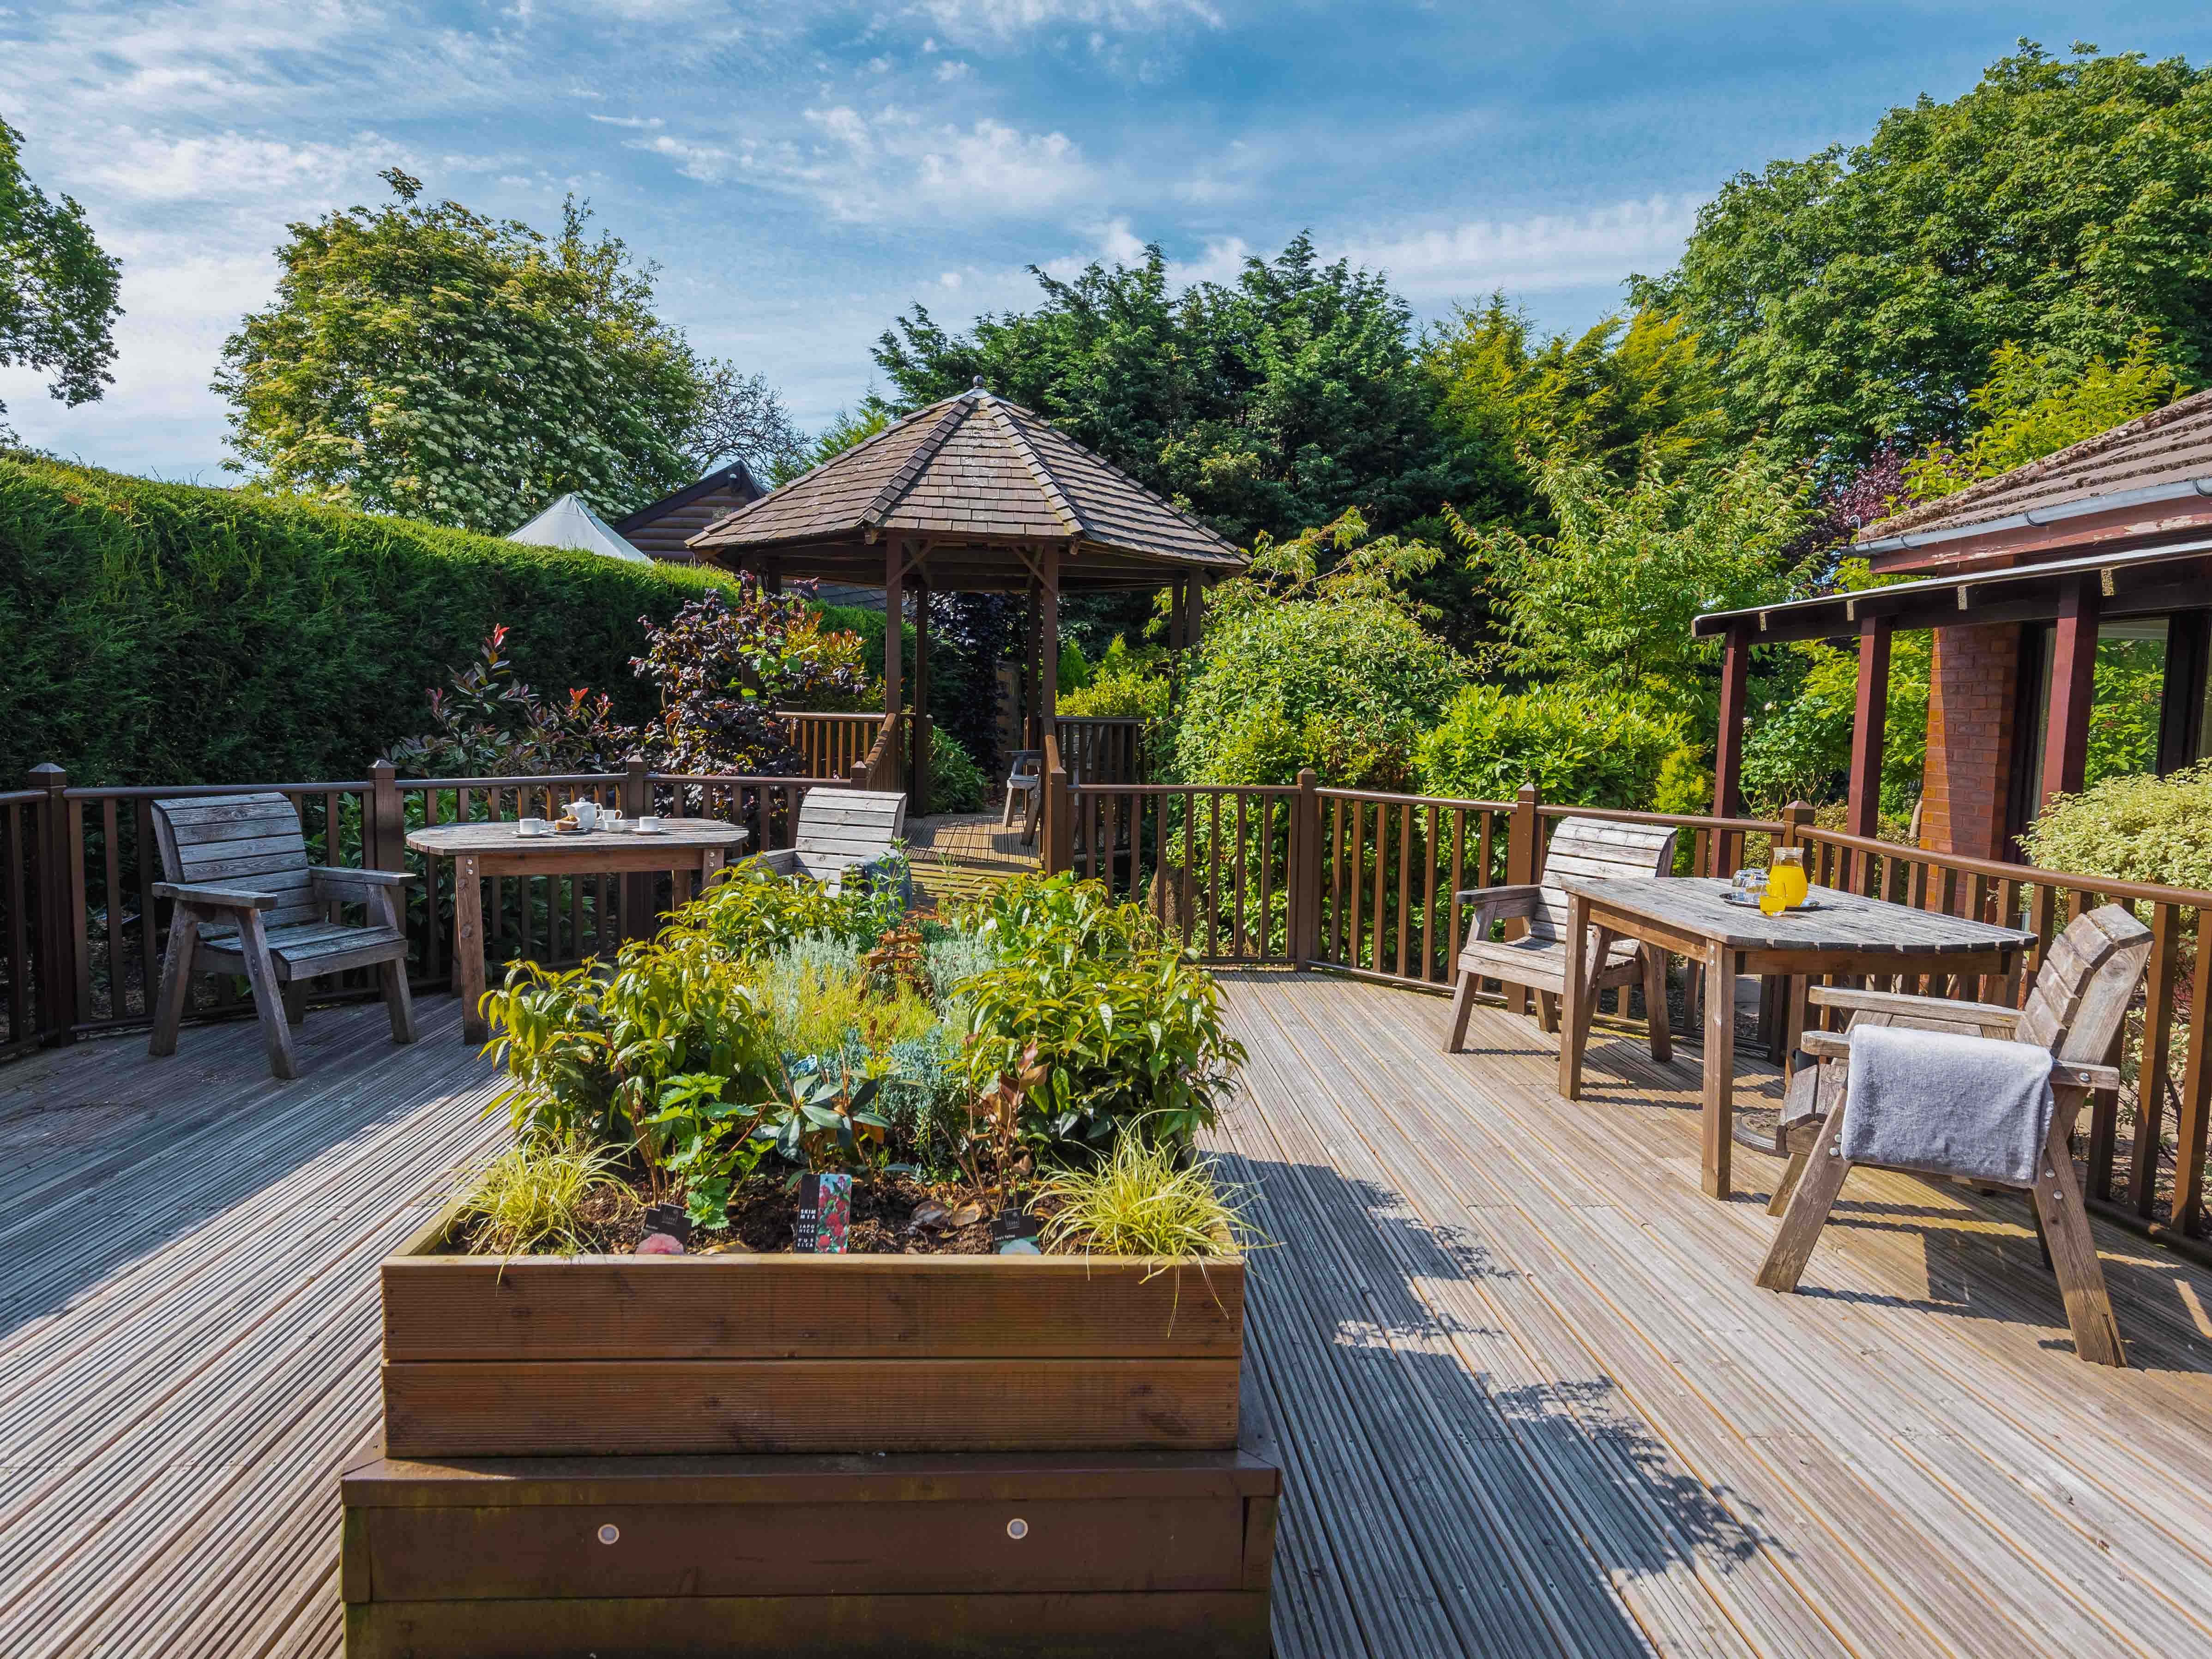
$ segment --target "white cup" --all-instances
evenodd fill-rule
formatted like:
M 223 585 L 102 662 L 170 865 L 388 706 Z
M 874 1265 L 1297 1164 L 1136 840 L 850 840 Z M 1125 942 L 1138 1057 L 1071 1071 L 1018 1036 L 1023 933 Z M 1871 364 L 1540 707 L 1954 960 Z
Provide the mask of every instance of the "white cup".
M 583 830 L 589 831 L 595 828 L 599 811 L 595 802 L 579 799 L 566 804 L 566 810 Z
M 547 820 L 539 817 L 522 817 L 517 822 L 517 834 L 526 836 L 538 836 L 547 833 Z
M 635 821 L 635 827 L 637 830 L 650 833 L 658 831 L 660 827 L 660 820 L 656 814 L 640 814 Z

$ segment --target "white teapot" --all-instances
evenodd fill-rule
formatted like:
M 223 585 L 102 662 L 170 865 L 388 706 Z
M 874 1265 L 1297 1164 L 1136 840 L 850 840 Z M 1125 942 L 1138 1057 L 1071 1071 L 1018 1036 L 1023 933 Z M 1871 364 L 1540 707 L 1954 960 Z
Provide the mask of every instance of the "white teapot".
M 565 804 L 564 810 L 573 817 L 582 830 L 589 831 L 595 828 L 599 814 L 599 806 L 589 799 L 576 799 Z

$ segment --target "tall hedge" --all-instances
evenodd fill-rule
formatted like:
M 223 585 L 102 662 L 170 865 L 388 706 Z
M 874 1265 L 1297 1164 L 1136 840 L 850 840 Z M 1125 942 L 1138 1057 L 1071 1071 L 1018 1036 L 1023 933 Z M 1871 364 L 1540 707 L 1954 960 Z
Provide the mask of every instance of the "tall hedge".
M 424 695 L 498 623 L 513 624 L 510 653 L 523 678 L 549 694 L 586 685 L 611 693 L 627 720 L 650 713 L 653 695 L 628 666 L 642 645 L 639 617 L 665 619 L 722 576 L 684 567 L 641 565 L 231 490 L 155 482 L 15 454 L 0 455 L 0 787 L 16 787 L 27 767 L 49 759 L 66 766 L 74 782 L 157 784 L 359 778 L 392 738 L 426 726 Z

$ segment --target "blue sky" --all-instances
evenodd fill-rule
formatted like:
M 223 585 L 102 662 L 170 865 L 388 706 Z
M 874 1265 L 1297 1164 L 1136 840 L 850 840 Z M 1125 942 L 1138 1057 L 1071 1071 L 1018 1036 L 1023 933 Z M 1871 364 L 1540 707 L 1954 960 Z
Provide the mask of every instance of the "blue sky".
M 1941 4 L 1329 4 L 1235 0 L 927 0 L 880 7 L 642 1 L 427 5 L 326 0 L 200 0 L 125 3 L 0 3 L 0 113 L 22 131 L 33 178 L 78 197 L 125 270 L 116 383 L 101 403 L 65 410 L 29 374 L 0 371 L 9 419 L 29 443 L 124 470 L 220 483 L 224 406 L 206 387 L 224 335 L 270 295 L 286 222 L 385 194 L 376 172 L 396 163 L 475 209 L 552 226 L 565 191 L 590 197 L 602 222 L 662 266 L 662 308 L 702 349 L 766 373 L 810 428 L 870 386 L 869 345 L 894 314 L 918 299 L 947 324 L 1030 301 L 1030 264 L 1065 271 L 1159 240 L 1183 276 L 1218 276 L 1310 227 L 1325 252 L 1383 268 L 1425 318 L 1503 286 L 1547 326 L 1580 329 L 1616 306 L 1626 275 L 1668 265 L 1699 204 L 1731 172 L 1863 137 L 1890 105 L 1961 92 L 2016 37 L 2212 59 L 2212 8 L 2193 4 L 1972 7 Z

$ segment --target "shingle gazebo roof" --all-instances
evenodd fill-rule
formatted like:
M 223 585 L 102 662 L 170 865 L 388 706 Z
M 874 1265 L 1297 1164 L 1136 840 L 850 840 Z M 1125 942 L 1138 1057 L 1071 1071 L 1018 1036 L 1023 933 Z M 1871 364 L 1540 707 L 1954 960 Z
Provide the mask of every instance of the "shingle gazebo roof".
M 1194 573 L 1210 579 L 1242 571 L 1247 561 L 1230 543 L 1026 410 L 982 390 L 976 388 L 925 407 L 790 483 L 712 523 L 687 544 L 696 552 L 732 563 L 774 557 L 786 577 L 881 582 L 886 540 L 927 544 L 931 585 L 943 591 L 1019 590 L 1033 568 L 1020 550 L 1049 545 L 1058 550 L 1062 588 L 1152 588 Z

